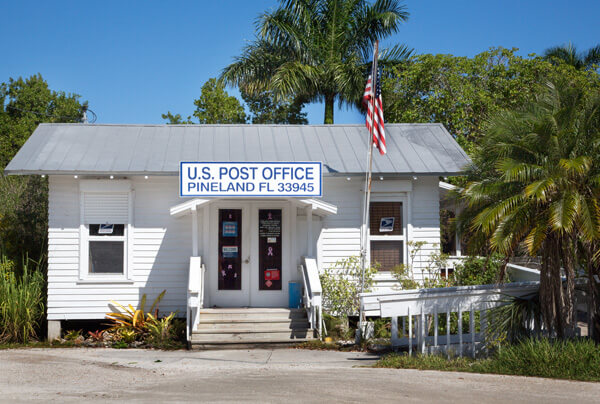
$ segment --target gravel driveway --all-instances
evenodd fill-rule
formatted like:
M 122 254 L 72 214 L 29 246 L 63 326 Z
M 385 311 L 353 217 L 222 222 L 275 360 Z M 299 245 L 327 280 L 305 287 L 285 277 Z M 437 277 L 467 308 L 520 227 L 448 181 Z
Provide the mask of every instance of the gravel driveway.
M 321 402 L 406 402 L 517 403 L 529 403 L 600 402 L 600 383 L 585 383 L 533 378 L 424 371 L 363 368 L 377 359 L 369 354 L 287 349 L 267 350 L 263 349 L 211 351 L 168 351 L 96 349 L 25 349 L 0 351 L 0 402 L 42 401 L 72 402 L 79 401 L 190 402 Z

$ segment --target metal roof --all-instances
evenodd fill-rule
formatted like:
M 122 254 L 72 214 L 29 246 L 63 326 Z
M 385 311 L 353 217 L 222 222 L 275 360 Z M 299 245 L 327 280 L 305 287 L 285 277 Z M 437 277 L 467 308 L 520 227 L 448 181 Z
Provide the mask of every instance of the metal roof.
M 25 144 L 4 170 L 8 174 L 153 175 L 179 175 L 179 161 L 322 161 L 325 175 L 349 175 L 365 173 L 367 163 L 367 132 L 364 125 L 130 125 L 96 124 L 40 124 Z M 442 124 L 386 124 L 387 155 L 381 156 L 374 150 L 373 173 L 380 175 L 459 175 L 470 160 Z

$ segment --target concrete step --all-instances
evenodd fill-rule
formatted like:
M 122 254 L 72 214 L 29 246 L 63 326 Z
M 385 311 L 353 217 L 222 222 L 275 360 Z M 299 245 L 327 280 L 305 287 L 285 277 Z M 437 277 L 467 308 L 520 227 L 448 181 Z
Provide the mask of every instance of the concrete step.
M 201 331 L 218 330 L 227 331 L 239 329 L 247 329 L 255 331 L 290 330 L 288 329 L 307 329 L 311 327 L 306 320 L 295 321 L 297 320 L 291 321 L 287 320 L 277 321 L 258 322 L 245 320 L 241 321 L 227 322 L 222 320 L 218 322 L 201 322 L 198 324 L 197 331 Z
M 279 341 L 272 340 L 267 343 L 263 341 L 251 341 L 237 342 L 237 341 L 221 343 L 215 343 L 191 342 L 190 347 L 193 350 L 218 350 L 241 349 L 254 349 L 259 348 L 263 349 L 267 347 L 268 349 L 278 348 L 285 348 L 296 345 L 300 343 L 313 340 L 313 338 L 299 338 L 294 340 L 286 339 Z
M 247 343 L 252 344 L 261 343 L 265 344 L 287 342 L 298 342 L 313 339 L 314 333 L 312 329 L 299 331 L 295 330 L 289 330 L 269 332 L 254 332 L 247 330 L 241 330 L 237 332 L 223 333 L 206 333 L 194 332 L 192 336 L 192 344 L 224 344 Z
M 306 319 L 306 312 L 302 309 L 259 309 L 253 308 L 245 309 L 203 309 L 199 311 L 199 318 L 201 322 L 223 321 L 242 321 L 247 320 L 251 321 L 264 322 L 286 320 Z
M 194 348 L 211 349 L 225 349 L 233 347 L 237 348 L 249 346 L 278 346 L 307 341 L 314 339 L 314 331 L 311 329 L 304 309 L 264 308 L 208 308 L 199 310 L 199 323 L 197 329 L 192 334 L 191 343 Z

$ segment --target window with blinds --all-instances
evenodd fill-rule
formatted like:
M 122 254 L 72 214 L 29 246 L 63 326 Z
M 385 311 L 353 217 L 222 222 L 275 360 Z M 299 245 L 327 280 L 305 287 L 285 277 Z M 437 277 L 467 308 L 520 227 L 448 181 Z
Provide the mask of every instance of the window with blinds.
M 369 227 L 370 249 L 370 258 L 372 264 L 379 264 L 379 271 L 390 271 L 396 266 L 401 265 L 404 261 L 403 253 L 405 240 L 404 233 L 403 207 L 402 202 L 371 202 L 370 206 Z
M 126 274 L 128 229 L 130 217 L 130 192 L 121 192 L 129 188 L 128 184 L 115 182 L 111 183 L 101 182 L 95 183 L 91 181 L 84 184 L 80 198 L 81 204 L 82 231 L 81 236 L 83 260 L 80 273 L 83 279 L 93 279 L 99 275 L 104 279 L 108 276 L 116 276 L 120 278 Z M 119 192 L 110 192 L 116 189 Z
M 83 195 L 83 215 L 85 224 L 100 223 L 127 224 L 129 215 L 129 193 L 125 192 L 113 193 L 107 193 L 85 192 Z

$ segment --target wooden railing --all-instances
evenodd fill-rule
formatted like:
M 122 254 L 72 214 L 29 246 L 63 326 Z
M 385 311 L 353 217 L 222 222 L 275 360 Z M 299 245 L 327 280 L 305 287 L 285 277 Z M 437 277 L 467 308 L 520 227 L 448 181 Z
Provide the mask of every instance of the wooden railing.
M 530 295 L 538 291 L 540 282 L 521 282 L 499 285 L 485 285 L 427 289 L 401 290 L 393 292 L 361 294 L 361 304 L 366 315 L 391 318 L 391 342 L 393 347 L 407 347 L 410 354 L 415 344 L 420 353 L 431 353 L 444 351 L 449 355 L 454 350 L 459 356 L 463 355 L 465 347 L 469 347 L 471 355 L 475 356 L 478 345 L 485 341 L 485 332 L 487 325 L 494 318 L 488 318 L 490 309 L 505 304 L 508 296 L 522 297 Z M 463 316 L 465 312 L 469 313 L 469 332 L 463 332 Z M 439 335 L 440 315 L 445 316 L 445 335 Z M 456 313 L 457 332 L 451 333 L 451 323 L 452 313 Z M 539 327 L 539 324 L 531 324 L 532 327 Z
M 193 331 L 197 326 L 199 322 L 199 310 L 203 307 L 204 299 L 204 282 L 205 268 L 201 261 L 201 257 L 190 257 L 189 271 L 188 276 L 187 302 L 186 329 L 186 334 L 188 342 L 191 341 L 191 336 Z
M 307 312 L 307 316 L 312 329 L 317 331 L 319 339 L 322 335 L 322 291 L 316 259 L 304 257 L 302 265 L 299 265 L 298 269 L 302 275 L 303 285 L 303 300 L 304 306 Z

